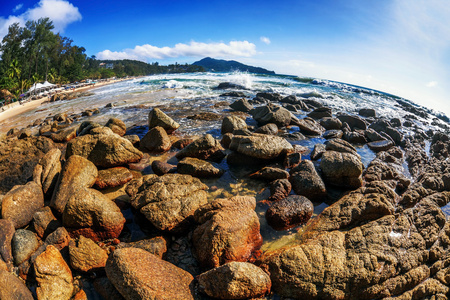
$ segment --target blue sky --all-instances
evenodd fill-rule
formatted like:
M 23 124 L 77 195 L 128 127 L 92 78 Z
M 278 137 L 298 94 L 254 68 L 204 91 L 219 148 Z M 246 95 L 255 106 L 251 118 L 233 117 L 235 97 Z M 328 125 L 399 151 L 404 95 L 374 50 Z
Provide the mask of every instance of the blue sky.
M 0 37 L 4 36 L 10 23 L 47 16 L 53 19 L 58 31 L 74 40 L 75 44 L 86 47 L 86 54 L 106 59 L 128 58 L 164 64 L 175 62 L 191 63 L 206 56 L 237 60 L 245 63 L 270 69 L 279 73 L 328 79 L 355 84 L 395 94 L 450 115 L 450 7 L 447 0 L 395 0 L 359 1 L 355 0 L 277 1 L 175 1 L 136 1 L 108 1 L 46 0 L 8 1 L 2 0 L 0 7 Z

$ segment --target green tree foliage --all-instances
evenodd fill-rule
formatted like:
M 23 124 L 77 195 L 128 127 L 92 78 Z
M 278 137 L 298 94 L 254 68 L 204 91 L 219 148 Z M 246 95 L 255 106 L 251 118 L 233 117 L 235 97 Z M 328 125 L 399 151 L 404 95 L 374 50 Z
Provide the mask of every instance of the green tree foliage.
M 157 62 L 150 64 L 144 62 L 131 60 L 97 60 L 95 56 L 87 57 L 85 48 L 73 44 L 73 40 L 53 32 L 54 26 L 52 21 L 48 18 L 42 18 L 36 21 L 28 21 L 23 28 L 17 22 L 9 26 L 7 34 L 0 43 L 1 58 L 0 63 L 0 89 L 7 89 L 17 96 L 25 91 L 34 83 L 40 81 L 47 81 L 57 84 L 63 84 L 71 82 L 81 81 L 88 78 L 93 79 L 147 75 L 165 73 L 198 72 L 204 71 L 203 67 L 191 65 L 178 65 L 160 66 Z

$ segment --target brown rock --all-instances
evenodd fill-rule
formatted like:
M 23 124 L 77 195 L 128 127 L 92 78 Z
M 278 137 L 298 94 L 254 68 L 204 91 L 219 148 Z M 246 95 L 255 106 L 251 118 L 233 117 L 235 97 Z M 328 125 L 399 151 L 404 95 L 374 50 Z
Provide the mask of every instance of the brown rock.
M 223 119 L 222 123 L 221 132 L 222 134 L 229 133 L 233 133 L 234 130 L 243 129 L 247 129 L 247 125 L 245 121 L 241 118 L 237 116 L 228 116 Z
M 195 254 L 200 264 L 205 268 L 210 268 L 218 266 L 231 261 L 244 261 L 248 260 L 254 251 L 259 249 L 262 243 L 259 220 L 254 210 L 256 206 L 255 198 L 247 196 L 237 196 L 230 199 L 217 199 L 206 204 L 196 211 L 195 216 L 197 223 L 201 224 L 194 231 L 192 239 Z
M 50 245 L 46 249 L 45 251 L 37 257 L 34 266 L 36 277 L 38 284 L 36 291 L 38 299 L 70 299 L 74 290 L 72 273 L 69 267 L 62 257 L 59 251 L 54 246 Z
M 181 126 L 171 118 L 164 113 L 159 109 L 157 108 L 153 108 L 155 109 L 151 110 L 148 116 L 148 120 L 149 130 L 155 127 L 159 126 L 165 129 L 167 133 L 171 133 Z
M 361 176 L 363 169 L 363 165 L 359 157 L 349 153 L 342 153 L 334 151 L 326 151 L 323 155 L 320 165 L 322 170 L 323 174 L 324 181 L 330 184 L 342 187 L 353 188 L 359 188 L 362 184 L 362 180 Z
M 292 169 L 291 169 L 290 173 L 291 175 L 290 180 L 293 189 L 296 194 L 304 196 L 314 201 L 323 201 L 326 197 L 327 193 L 325 185 L 322 179 L 317 172 L 312 162 L 308 160 L 302 160 L 299 165 Z
M 126 132 L 126 127 L 125 123 L 121 120 L 116 118 L 110 118 L 105 125 L 105 127 L 107 127 L 111 129 L 112 131 L 120 136 L 124 136 Z
M 171 141 L 164 128 L 158 126 L 149 130 L 143 138 L 141 139 L 140 144 L 141 148 L 147 151 L 154 152 L 164 152 L 168 151 L 171 147 Z
M 14 300 L 12 299 L 23 300 L 33 300 L 32 294 L 23 282 L 18 278 L 5 270 L 0 270 L 0 299 L 5 300 L 9 299 Z
M 13 259 L 11 246 L 11 242 L 15 232 L 14 222 L 13 224 L 12 220 L 6 219 L 0 219 L 0 257 L 5 263 L 10 264 L 12 263 Z
M 221 299 L 241 299 L 258 298 L 270 291 L 271 285 L 270 277 L 260 268 L 252 264 L 244 262 L 231 262 L 201 274 L 198 278 L 199 285 L 199 289 L 204 293 L 211 297 Z
M 90 130 L 90 134 L 80 136 L 72 140 L 67 144 L 66 159 L 73 155 L 77 155 L 85 158 L 93 162 L 97 166 L 106 168 L 118 166 L 139 161 L 143 155 L 138 149 L 136 149 L 130 141 L 115 134 L 109 128 L 103 127 L 100 127 Z
M 34 213 L 44 206 L 44 196 L 41 187 L 34 182 L 30 182 L 25 185 L 15 187 L 3 197 L 1 213 L 3 219 L 9 219 L 13 222 L 16 229 L 26 226 L 32 220 Z
M 186 157 L 192 157 L 204 160 L 209 160 L 219 162 L 225 157 L 224 149 L 221 145 L 220 142 L 213 138 L 210 134 L 206 134 L 205 136 L 197 139 L 188 145 L 176 154 L 176 159 L 180 160 Z
M 206 203 L 207 194 L 204 190 L 208 188 L 200 180 L 189 175 L 173 174 L 167 174 L 159 177 L 157 175 L 144 177 L 142 185 L 137 189 L 136 193 L 131 202 L 134 208 L 139 209 L 154 226 L 161 230 L 171 230 L 178 229 L 188 224 L 195 211 L 202 205 Z
M 70 233 L 73 238 L 82 235 L 95 241 L 117 238 L 121 232 L 126 221 L 117 205 L 97 190 L 85 188 L 78 190 L 76 194 L 72 195 L 68 200 L 63 215 L 63 224 Z
M 267 199 L 270 201 L 277 201 L 283 199 L 287 197 L 291 191 L 292 186 L 288 179 L 279 179 L 270 183 L 270 197 Z
M 162 259 L 165 254 L 167 251 L 167 247 L 166 240 L 162 237 L 156 237 L 149 239 L 145 239 L 133 242 L 127 243 L 120 243 L 117 247 L 118 249 L 131 247 L 135 248 L 139 248 L 147 251 L 157 256 Z
M 257 121 L 258 125 L 262 126 L 269 123 L 275 123 L 279 128 L 287 126 L 291 123 L 292 115 L 288 110 L 284 108 L 277 105 L 271 104 L 267 104 L 269 105 L 262 106 L 255 108 L 250 112 L 255 120 Z
M 96 180 L 98 174 L 97 169 L 91 161 L 77 155 L 70 156 L 64 165 L 58 180 L 51 202 L 50 206 L 55 209 L 58 213 L 62 214 L 69 198 L 75 194 L 76 194 L 79 189 L 92 187 Z
M 265 180 L 272 181 L 279 179 L 288 179 L 290 174 L 286 171 L 282 169 L 274 167 L 265 167 L 260 170 L 256 172 L 249 175 L 250 178 L 261 179 Z
M 194 299 L 192 287 L 193 277 L 187 272 L 165 261 L 164 261 L 144 250 L 136 248 L 126 248 L 122 249 L 117 249 L 109 258 L 106 265 L 106 271 L 108 278 L 125 299 L 188 299 Z
M 33 180 L 42 187 L 44 194 L 50 194 L 53 190 L 55 186 L 62 168 L 60 160 L 61 156 L 61 151 L 56 148 L 48 151 L 35 167 L 33 173 Z
M 168 173 L 175 173 L 176 171 L 177 170 L 175 165 L 169 164 L 169 163 L 156 160 L 152 162 L 152 168 L 153 172 L 159 176 L 161 176 Z
M 54 143 L 49 139 L 45 137 L 33 137 L 22 140 L 12 139 L 4 139 L 0 141 L 0 193 L 5 194 L 16 185 L 24 185 L 33 174 L 34 167 L 47 152 L 55 147 Z
M 256 134 L 252 136 L 234 136 L 230 145 L 230 149 L 242 154 L 252 157 L 263 159 L 274 159 L 287 154 L 293 152 L 293 148 L 291 144 L 285 139 L 281 137 L 276 136 L 272 136 L 260 134 Z
M 305 224 L 311 217 L 314 211 L 314 207 L 310 200 L 303 196 L 292 195 L 274 203 L 266 212 L 265 217 L 269 225 L 276 230 L 286 230 L 299 225 Z
M 123 185 L 133 179 L 133 174 L 127 168 L 123 167 L 117 167 L 98 171 L 98 176 L 96 180 L 95 185 L 97 188 L 102 189 L 109 187 L 115 187 Z
M 325 130 L 320 124 L 313 119 L 308 117 L 306 117 L 306 118 L 298 120 L 297 121 L 295 125 L 299 127 L 301 133 L 305 134 L 306 135 L 310 135 L 314 136 L 321 135 Z
M 201 112 L 191 116 L 186 117 L 189 119 L 198 120 L 209 121 L 213 121 L 221 119 L 221 117 L 219 114 L 211 112 Z
M 51 132 L 50 137 L 54 142 L 59 143 L 65 143 L 75 138 L 76 136 L 77 128 L 75 127 L 73 127 L 71 128 L 59 131 L 58 133 L 52 133 Z
M 212 163 L 202 160 L 195 158 L 185 157 L 178 163 L 177 168 L 178 173 L 183 174 L 187 174 L 195 177 L 204 178 L 211 178 L 220 177 L 224 174 L 224 170 Z
M 94 242 L 91 239 L 81 236 L 76 240 L 71 240 L 69 244 L 70 265 L 74 269 L 79 271 L 86 272 L 92 271 L 104 267 L 108 258 L 108 255 L 105 250 L 100 247 Z
M 55 230 L 60 226 L 59 222 L 53 214 L 50 208 L 51 207 L 45 206 L 36 212 L 33 216 L 33 223 L 34 229 L 40 238 L 43 238 Z

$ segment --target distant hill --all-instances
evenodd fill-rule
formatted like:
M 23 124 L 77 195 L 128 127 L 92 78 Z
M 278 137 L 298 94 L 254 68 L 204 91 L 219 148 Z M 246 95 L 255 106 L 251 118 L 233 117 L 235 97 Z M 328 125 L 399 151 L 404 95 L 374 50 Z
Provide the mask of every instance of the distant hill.
M 231 61 L 215 59 L 208 57 L 193 63 L 193 65 L 201 66 L 207 71 L 221 72 L 246 71 L 251 73 L 270 74 L 275 74 L 275 71 L 270 71 L 266 69 L 258 67 L 249 66 L 236 61 L 230 60 Z

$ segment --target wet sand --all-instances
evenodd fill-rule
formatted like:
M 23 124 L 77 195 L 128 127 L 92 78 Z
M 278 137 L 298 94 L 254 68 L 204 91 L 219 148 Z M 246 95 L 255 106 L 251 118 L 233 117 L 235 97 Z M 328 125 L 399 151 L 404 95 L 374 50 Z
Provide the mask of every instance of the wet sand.
M 0 113 L 0 132 L 2 132 L 1 123 L 9 118 L 14 117 L 38 107 L 42 104 L 48 102 L 49 98 L 46 96 L 39 99 L 30 101 L 26 103 L 22 104 L 17 104 L 17 105 L 6 110 Z M 119 79 L 117 80 L 112 80 L 104 82 L 96 83 L 95 86 L 87 86 L 63 91 L 60 93 L 70 93 L 75 92 L 86 91 L 97 88 L 103 86 L 119 82 L 130 79 Z

